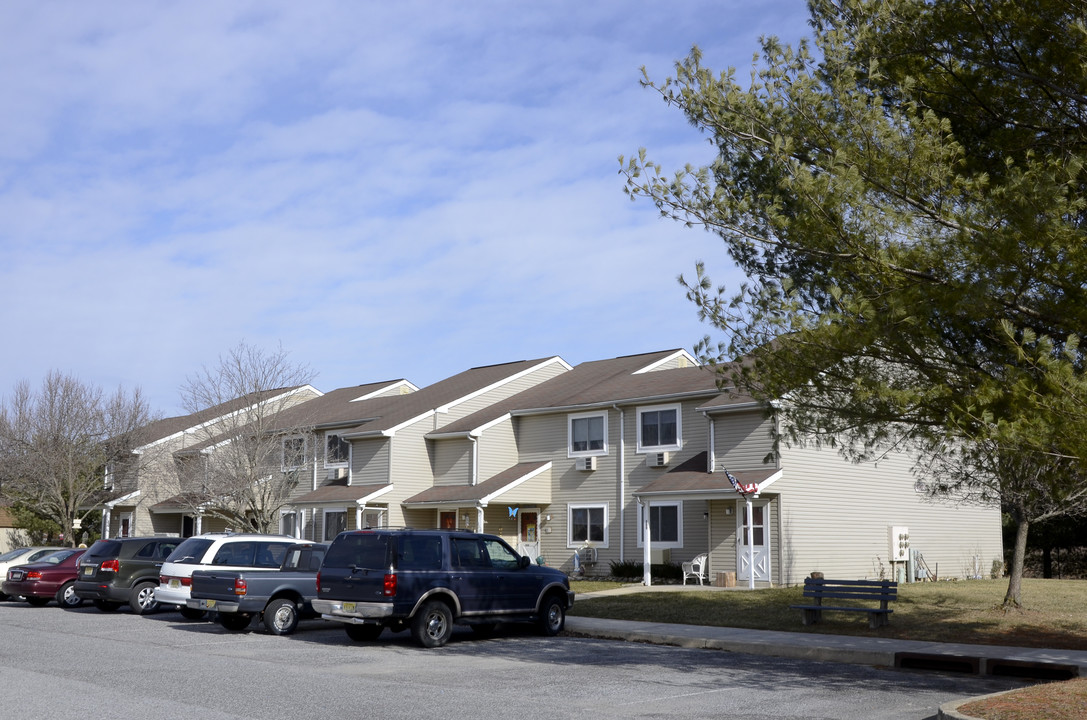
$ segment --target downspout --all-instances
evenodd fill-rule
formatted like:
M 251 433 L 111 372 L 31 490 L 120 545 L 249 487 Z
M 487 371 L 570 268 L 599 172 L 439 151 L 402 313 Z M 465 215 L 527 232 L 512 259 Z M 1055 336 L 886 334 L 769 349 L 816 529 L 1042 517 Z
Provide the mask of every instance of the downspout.
M 619 515 L 620 525 L 619 548 L 619 562 L 623 564 L 625 557 L 625 497 L 626 493 L 625 470 L 625 412 L 616 405 L 611 406 L 619 413 L 619 446 L 618 450 L 619 498 Z
M 472 444 L 470 456 L 470 470 L 469 485 L 474 486 L 479 484 L 479 451 L 478 438 L 469 432 L 468 437 Z

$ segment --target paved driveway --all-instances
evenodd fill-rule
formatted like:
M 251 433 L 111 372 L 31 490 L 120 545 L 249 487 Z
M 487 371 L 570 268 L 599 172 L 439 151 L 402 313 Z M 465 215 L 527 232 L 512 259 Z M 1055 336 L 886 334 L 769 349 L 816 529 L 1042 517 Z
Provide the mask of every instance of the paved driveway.
M 369 645 L 350 642 L 341 627 L 310 620 L 294 636 L 276 637 L 259 630 L 233 635 L 208 622 L 188 622 L 172 611 L 139 618 L 126 612 L 104 614 L 90 607 L 67 612 L 54 607 L 33 608 L 21 603 L 0 603 L 0 715 L 23 720 L 53 720 L 58 717 L 126 718 L 191 718 L 195 720 L 331 718 L 461 718 L 509 720 L 510 716 L 581 719 L 675 717 L 704 718 L 929 718 L 947 700 L 1020 686 L 1016 681 L 903 672 L 852 665 L 759 657 L 734 653 L 567 637 L 545 638 L 515 628 L 483 642 L 460 630 L 448 646 L 435 650 L 420 650 L 403 632 Z

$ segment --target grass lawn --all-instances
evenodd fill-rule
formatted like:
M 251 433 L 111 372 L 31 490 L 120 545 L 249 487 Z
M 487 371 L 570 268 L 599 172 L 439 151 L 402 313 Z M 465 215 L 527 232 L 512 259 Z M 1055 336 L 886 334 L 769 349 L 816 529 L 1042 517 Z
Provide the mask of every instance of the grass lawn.
M 801 587 L 727 591 L 650 592 L 579 599 L 569 613 L 576 616 L 761 629 L 936 641 L 1087 650 L 1087 581 L 1026 579 L 1023 583 L 1023 609 L 1004 612 L 1001 605 L 1008 581 L 998 580 L 901 584 L 889 627 L 869 630 L 866 616 L 858 613 L 826 613 L 820 626 L 802 626 L 799 610 L 790 610 L 788 605 L 802 603 Z M 1069 720 L 1087 717 L 1087 678 L 1040 685 L 961 707 L 960 712 L 986 720 Z M 574 592 L 583 594 L 622 586 L 617 583 L 571 581 Z
M 569 614 L 579 616 L 801 632 L 826 633 L 919 640 L 1087 650 L 1087 580 L 1023 580 L 1023 609 L 1006 611 L 1000 608 L 1008 582 L 1002 580 L 901 584 L 889 626 L 874 630 L 868 628 L 866 615 L 858 613 L 827 613 L 819 626 L 802 626 L 799 610 L 789 610 L 789 605 L 802 603 L 801 587 L 727 591 L 651 592 L 592 598 L 577 601 Z M 576 593 L 592 592 L 618 585 L 574 580 L 571 584 Z

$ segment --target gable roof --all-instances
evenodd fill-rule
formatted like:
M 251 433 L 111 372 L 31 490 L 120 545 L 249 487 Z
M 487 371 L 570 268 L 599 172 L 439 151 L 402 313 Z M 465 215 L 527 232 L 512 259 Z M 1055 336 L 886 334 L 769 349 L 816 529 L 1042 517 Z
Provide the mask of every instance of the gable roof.
M 247 407 L 273 398 L 307 389 L 319 395 L 320 391 L 309 385 L 301 385 L 274 389 L 248 394 L 187 415 L 162 419 L 151 423 L 144 428 L 145 441 L 137 450 L 137 452 L 180 435 L 186 431 L 196 429 L 222 419 Z
M 702 366 L 655 370 L 663 361 L 683 351 L 670 350 L 581 363 L 571 370 L 503 401 L 490 406 L 428 434 L 429 439 L 475 433 L 510 415 L 523 415 L 594 409 L 612 405 L 718 395 L 717 376 L 712 369 Z
M 406 395 L 389 398 L 376 398 L 366 403 L 366 411 L 372 415 L 371 419 L 343 433 L 344 438 L 358 438 L 383 435 L 391 435 L 401 428 L 428 416 L 445 412 L 483 393 L 550 364 L 560 364 L 569 370 L 569 366 L 558 355 L 552 357 L 472 368 Z

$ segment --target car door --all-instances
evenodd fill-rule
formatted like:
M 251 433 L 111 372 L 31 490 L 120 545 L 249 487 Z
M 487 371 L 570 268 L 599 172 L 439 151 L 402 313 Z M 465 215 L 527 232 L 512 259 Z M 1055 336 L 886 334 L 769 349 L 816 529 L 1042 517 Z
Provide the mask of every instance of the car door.
M 491 610 L 499 612 L 522 612 L 534 610 L 539 593 L 539 580 L 531 567 L 521 567 L 521 557 L 506 544 L 497 538 L 484 538 L 482 542 L 491 568 L 493 589 L 490 604 Z
M 451 580 L 451 589 L 456 593 L 461 605 L 461 614 L 469 616 L 488 613 L 492 610 L 495 590 L 494 579 L 489 559 L 481 540 L 474 537 L 462 537 L 452 536 L 450 540 Z

